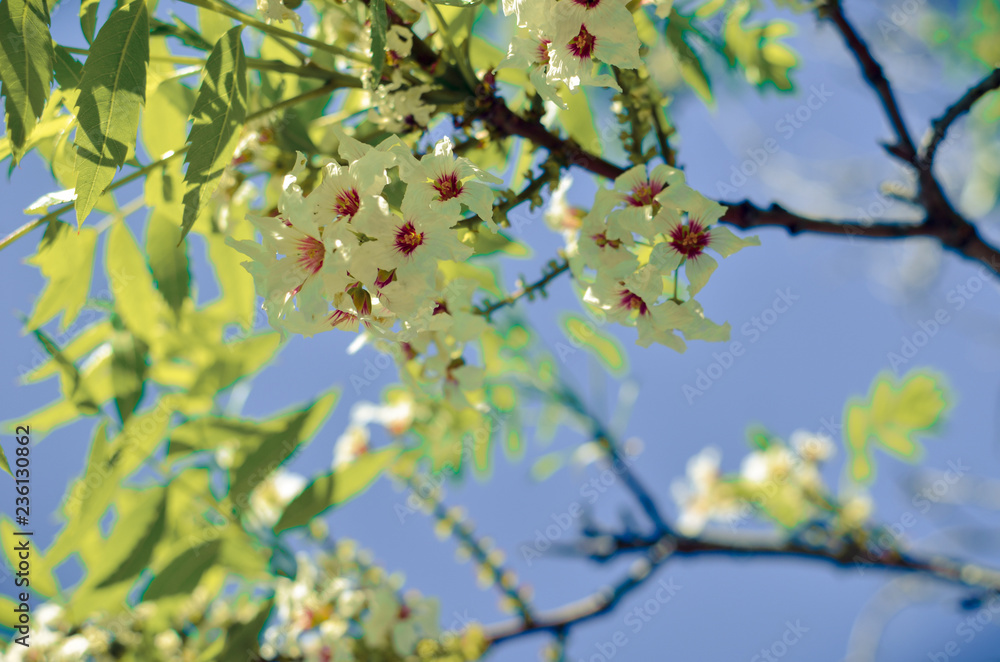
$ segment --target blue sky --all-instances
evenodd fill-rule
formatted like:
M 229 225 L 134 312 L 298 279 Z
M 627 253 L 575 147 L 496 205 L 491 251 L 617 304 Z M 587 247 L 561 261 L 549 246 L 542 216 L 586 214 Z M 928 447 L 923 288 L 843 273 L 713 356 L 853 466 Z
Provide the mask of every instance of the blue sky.
M 876 373 L 891 368 L 890 356 L 943 309 L 949 319 L 901 370 L 926 366 L 945 374 L 956 405 L 940 437 L 928 439 L 921 469 L 943 472 L 951 466 L 969 467 L 955 493 L 973 493 L 980 480 L 994 486 L 999 473 L 996 406 L 1000 391 L 1000 280 L 984 275 L 980 267 L 925 242 L 866 242 L 845 237 L 788 236 L 781 230 L 759 231 L 762 244 L 726 259 L 699 298 L 710 318 L 729 321 L 745 350 L 700 397 L 688 398 L 683 391 L 716 361 L 726 345 L 693 342 L 682 356 L 664 347 L 638 348 L 631 329 L 611 329 L 627 346 L 637 398 L 624 436 L 641 438 L 644 449 L 636 471 L 672 515 L 671 481 L 683 475 L 686 460 L 708 444 L 722 449 L 724 470 L 736 470 L 746 450 L 745 429 L 759 423 L 783 437 L 800 428 L 838 432 L 844 402 L 865 392 Z M 965 594 L 949 587 L 908 581 L 895 575 L 788 559 L 685 558 L 668 561 L 647 586 L 631 594 L 615 612 L 573 630 L 569 660 L 762 660 L 761 648 L 784 660 L 843 660 L 855 622 L 876 623 L 902 594 L 921 603 L 892 616 L 875 659 L 992 659 L 1000 639 L 995 618 L 980 632 L 964 628 L 957 601 Z M 690 183 L 709 195 L 783 206 L 819 217 L 850 217 L 885 206 L 884 218 L 907 218 L 907 208 L 878 194 L 879 182 L 906 182 L 904 173 L 877 144 L 892 137 L 876 101 L 835 32 L 806 15 L 791 43 L 802 55 L 797 95 L 757 94 L 744 83 L 727 82 L 716 72 L 718 107 L 709 110 L 691 94 L 680 96 L 672 109 L 682 137 L 677 146 Z M 489 482 L 472 479 L 448 489 L 447 502 L 466 506 L 480 534 L 494 538 L 522 579 L 534 587 L 538 609 L 553 608 L 582 597 L 623 575 L 629 560 L 600 565 L 551 555 L 528 559 L 519 551 L 542 530 L 589 501 L 581 491 L 598 471 L 565 469 L 539 485 L 528 476 L 532 461 L 544 453 L 581 443 L 579 436 L 564 430 L 547 447 L 531 441 L 526 458 L 515 463 L 498 456 Z M 398 518 L 407 496 L 383 480 L 355 502 L 328 517 L 333 536 L 357 538 L 387 569 L 404 571 L 409 585 L 441 598 L 444 627 L 470 619 L 489 623 L 502 619 L 495 593 L 477 588 L 472 567 L 453 562 L 455 544 L 435 538 L 431 521 L 421 515 Z M 311 339 L 294 339 L 254 381 L 243 413 L 263 416 L 307 400 L 334 383 L 344 384 L 344 398 L 319 436 L 290 468 L 307 475 L 328 462 L 353 402 L 376 399 L 390 373 L 357 394 L 349 387 L 351 374 L 362 374 L 372 351 L 346 355 L 350 335 L 330 333 Z M 882 455 L 874 491 L 878 521 L 901 524 L 914 551 L 955 553 L 998 565 L 997 506 L 958 507 L 938 502 L 923 513 L 912 484 L 915 468 Z M 916 136 L 973 81 L 972 75 L 947 70 L 906 34 L 923 19 L 928 3 L 921 3 L 900 30 L 882 36 L 875 21 L 889 19 L 893 3 L 846 3 L 894 81 L 907 121 Z M 34 340 L 22 334 L 16 312 L 28 313 L 43 284 L 36 269 L 24 263 L 41 235 L 38 231 L 4 250 L 0 276 L 7 285 L 0 311 L 0 372 L 4 420 L 27 413 L 57 397 L 57 383 L 18 387 L 16 378 L 37 352 Z M 92 423 L 86 420 L 54 432 L 33 453 L 36 513 L 54 513 L 66 482 L 82 468 Z M 0 187 L 5 234 L 22 223 L 20 210 L 53 187 L 39 157 L 32 155 Z M 549 298 L 518 306 L 549 348 L 564 340 L 556 320 L 561 310 L 579 310 L 571 284 L 565 277 L 549 287 Z M 621 385 L 578 352 L 559 366 L 606 421 Z M 506 270 L 509 287 L 518 273 L 537 274 L 561 244 L 536 212 L 521 210 L 515 234 L 533 249 L 533 257 Z M 938 171 L 955 195 L 968 170 L 965 124 L 957 125 L 957 140 L 941 149 Z M 625 507 L 637 512 L 626 491 L 615 485 L 593 503 L 594 516 L 612 524 Z M 491 658 L 503 662 L 534 659 L 545 634 L 502 645 Z M 831 485 L 839 484 L 844 458 L 842 450 L 826 468 Z M 585 173 L 573 173 L 584 192 L 572 200 L 586 206 L 592 188 Z M 53 516 L 38 527 L 39 542 L 53 537 L 58 525 Z M 53 14 L 56 26 L 73 23 L 76 14 L 66 5 Z M 762 162 L 744 182 L 732 173 L 755 158 Z M 995 212 L 981 224 L 985 234 L 999 240 Z M 656 600 L 658 582 L 677 587 L 669 600 Z M 802 107 L 810 111 L 797 129 L 786 117 Z M 794 302 L 782 313 L 773 305 L 781 292 Z M 1 484 L 0 503 L 14 503 L 11 487 Z M 775 320 L 755 333 L 754 319 Z M 572 528 L 558 538 L 565 543 L 576 535 Z

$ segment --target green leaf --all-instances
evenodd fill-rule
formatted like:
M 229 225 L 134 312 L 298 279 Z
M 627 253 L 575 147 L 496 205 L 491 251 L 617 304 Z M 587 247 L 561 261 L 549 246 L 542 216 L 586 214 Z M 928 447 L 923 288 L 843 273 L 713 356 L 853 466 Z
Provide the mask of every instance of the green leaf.
M 114 307 L 126 328 L 148 344 L 159 335 L 159 315 L 163 302 L 153 284 L 153 279 L 145 260 L 125 222 L 116 222 L 111 227 L 107 250 L 107 269 L 110 288 L 114 294 Z
M 287 507 L 274 528 L 276 533 L 307 524 L 330 507 L 339 506 L 362 493 L 395 460 L 399 453 L 398 449 L 390 447 L 379 451 L 362 455 L 348 465 L 336 468 L 333 472 L 322 475 L 310 483 Z
M 385 63 L 388 23 L 388 17 L 385 0 L 372 0 L 369 4 L 371 16 L 371 37 L 372 65 L 373 69 L 372 76 L 373 86 L 377 87 L 380 83 Z
M 563 451 L 556 451 L 543 455 L 534 462 L 530 470 L 530 474 L 533 480 L 537 482 L 543 482 L 564 466 L 567 459 L 567 454 Z
M 557 112 L 560 122 L 566 130 L 570 138 L 585 149 L 599 153 L 603 147 L 600 137 L 597 132 L 594 117 L 586 93 L 568 94 L 563 100 L 567 106 L 565 110 L 560 108 Z
M 877 445 L 902 460 L 913 462 L 919 458 L 922 448 L 917 439 L 917 433 L 930 433 L 936 428 L 949 405 L 940 378 L 926 371 L 916 370 L 908 373 L 898 385 L 895 377 L 890 373 L 880 374 L 873 383 L 867 399 L 853 398 L 846 407 L 844 431 L 846 448 L 849 454 L 848 471 L 854 482 L 869 482 L 875 475 L 873 446 Z
M 739 63 L 744 70 L 747 80 L 758 87 L 768 83 L 783 91 L 790 91 L 793 87 L 790 77 L 790 70 L 797 65 L 797 57 L 793 51 L 778 41 L 779 38 L 793 33 L 793 25 L 785 21 L 776 20 L 761 24 L 744 26 L 743 21 L 751 10 L 750 2 L 743 0 L 733 8 L 727 18 L 723 33 L 726 53 L 731 64 Z
M 53 572 L 53 568 L 51 556 L 42 554 L 32 541 L 30 576 L 30 587 L 33 595 L 54 598 L 58 597 L 60 593 L 59 583 Z M 22 529 L 15 528 L 12 520 L 5 515 L 0 518 L 0 543 L 12 568 L 16 567 L 19 560 L 15 546 L 27 538 L 14 535 Z
M 57 365 L 61 375 L 62 392 L 66 400 L 70 402 L 83 414 L 87 415 L 97 413 L 99 409 L 99 403 L 95 401 L 81 377 L 80 373 L 72 361 L 65 357 L 55 342 L 39 329 L 35 329 L 33 333 L 46 351 L 50 355 Z
M 199 26 L 201 35 L 208 44 L 214 44 L 220 40 L 229 29 L 233 28 L 232 18 L 211 10 L 199 6 L 197 12 Z
M 230 476 L 229 498 L 236 503 L 243 503 L 255 487 L 298 450 L 301 445 L 313 437 L 334 408 L 338 398 L 337 391 L 331 391 L 307 405 L 300 411 L 261 421 L 206 416 L 188 421 L 171 431 L 167 460 L 175 461 L 197 451 L 212 451 L 236 441 Z
M 65 331 L 76 318 L 83 307 L 89 292 L 98 232 L 88 227 L 74 233 L 64 223 L 52 241 L 42 245 L 37 254 L 27 261 L 38 267 L 48 282 L 36 301 L 34 310 L 27 324 L 29 330 L 37 329 L 63 311 L 60 330 Z
M 13 474 L 6 456 L 3 450 L 2 446 L 0 446 L 0 469 L 2 469 L 6 472 L 13 477 Z
M 584 317 L 574 314 L 565 314 L 560 321 L 564 332 L 574 346 L 581 346 L 598 359 L 612 374 L 623 374 L 627 369 L 626 353 L 619 340 L 613 336 L 602 331 Z
M 676 9 L 672 9 L 667 20 L 666 35 L 667 43 L 672 49 L 677 59 L 677 65 L 681 75 L 685 81 L 702 99 L 710 107 L 714 102 L 709 79 L 698 55 L 691 47 L 685 38 L 686 34 L 697 34 L 696 30 L 692 27 L 690 17 L 680 13 Z
M 188 166 L 185 176 L 184 210 L 181 239 L 186 236 L 195 222 L 200 211 L 215 190 L 226 166 L 231 162 L 247 112 L 247 88 L 246 59 L 241 39 L 242 26 L 236 26 L 225 33 L 213 48 L 206 64 L 206 76 L 199 90 L 192 114 L 193 123 L 188 139 L 190 147 L 185 159 Z
M 194 106 L 196 95 L 195 91 L 176 80 L 165 80 L 158 85 L 150 97 L 141 119 L 142 143 L 152 158 L 160 158 L 168 152 L 180 149 L 185 143 L 188 131 L 187 122 Z M 170 160 L 167 165 L 174 165 L 178 173 L 181 168 L 181 160 Z M 178 204 L 181 200 L 181 188 L 178 180 L 175 197 Z
M 83 34 L 88 43 L 92 43 L 94 39 L 94 33 L 95 33 L 99 7 L 99 0 L 81 0 L 79 12 L 80 23 Z
M 249 337 L 239 341 L 225 344 L 218 350 L 215 360 L 205 368 L 185 395 L 192 400 L 201 400 L 210 407 L 213 399 L 219 391 L 230 386 L 239 379 L 255 372 L 273 358 L 281 342 L 280 335 L 274 331 Z
M 61 348 L 62 355 L 74 363 L 93 351 L 97 347 L 108 340 L 112 331 L 110 322 L 103 320 L 89 326 Z M 28 383 L 40 381 L 59 373 L 58 362 L 51 358 L 23 376 L 23 382 Z
M 56 44 L 54 48 L 54 71 L 56 81 L 64 97 L 64 104 L 71 113 L 76 106 L 78 100 L 80 85 L 82 81 L 83 64 L 74 58 L 63 46 Z
M 145 0 L 132 0 L 116 6 L 94 40 L 82 73 L 77 117 L 79 125 L 74 144 L 76 151 L 76 203 L 77 223 L 81 225 L 100 197 L 113 180 L 116 170 L 122 166 L 134 150 L 142 106 L 145 102 L 146 70 L 149 59 L 149 23 Z
M 49 96 L 52 78 L 53 58 L 52 38 L 49 31 L 50 19 L 46 0 L 1 0 L 0 5 L 0 33 L 3 41 L 0 50 L 0 80 L 3 84 L 1 92 L 5 99 L 6 129 L 11 141 L 13 163 L 17 163 L 23 155 L 28 138 L 42 114 Z
M 211 658 L 221 660 L 237 660 L 245 658 L 254 659 L 248 654 L 255 653 L 259 650 L 259 638 L 271 612 L 273 601 L 269 600 L 261 605 L 248 621 L 234 623 L 227 628 L 225 636 L 225 644 L 220 654 Z
M 146 360 L 146 348 L 143 342 L 126 330 L 119 330 L 114 333 L 111 340 L 112 355 L 111 374 L 112 386 L 114 391 L 116 408 L 123 423 L 132 415 L 142 398 L 144 382 L 148 367 Z
M 156 287 L 172 310 L 179 315 L 184 302 L 189 295 L 190 285 L 189 261 L 186 244 L 177 241 L 181 234 L 181 227 L 170 214 L 159 208 L 154 208 L 151 212 L 147 229 L 146 248 Z
M 238 502 L 243 495 L 247 495 L 283 462 L 297 451 L 301 444 L 310 440 L 332 411 L 338 399 L 337 393 L 328 393 L 310 405 L 302 412 L 292 417 L 287 428 L 274 435 L 269 435 L 252 451 L 241 442 L 241 458 L 233 465 L 230 493 Z
M 97 568 L 88 568 L 88 583 L 98 578 L 94 588 L 101 589 L 136 577 L 149 566 L 155 548 L 166 530 L 167 508 L 167 490 L 159 487 L 145 490 L 125 490 L 117 501 L 119 517 L 105 545 L 106 553 L 102 559 L 107 570 L 101 573 Z
M 201 578 L 217 562 L 222 546 L 222 540 L 216 539 L 185 550 L 172 560 L 168 565 L 158 572 L 143 594 L 143 601 L 151 601 L 183 593 L 189 593 L 197 587 Z

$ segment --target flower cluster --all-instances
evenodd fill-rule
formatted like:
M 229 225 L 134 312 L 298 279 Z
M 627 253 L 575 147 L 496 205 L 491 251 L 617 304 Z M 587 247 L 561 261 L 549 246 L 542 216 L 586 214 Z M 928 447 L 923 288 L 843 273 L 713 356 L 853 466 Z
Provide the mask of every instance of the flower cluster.
M 838 504 L 828 493 L 819 470 L 820 465 L 829 459 L 836 450 L 832 440 L 824 435 L 798 430 L 791 435 L 790 445 L 767 435 L 755 435 L 755 442 L 760 446 L 743 459 L 739 473 L 732 475 L 723 475 L 720 469 L 721 454 L 713 447 L 706 448 L 688 462 L 685 480 L 677 481 L 671 487 L 680 510 L 678 529 L 686 535 L 698 535 L 710 521 L 723 522 L 734 528 L 742 519 L 759 514 L 789 529 L 825 515 L 843 525 L 860 526 L 866 517 L 857 517 L 858 504 L 854 496 Z
M 530 80 L 542 97 L 561 107 L 566 107 L 556 93 L 555 84 L 563 81 L 571 91 L 582 85 L 609 87 L 621 91 L 612 74 L 595 71 L 604 65 L 627 69 L 637 69 L 641 66 L 639 33 L 625 0 L 502 0 L 505 15 L 515 15 L 520 34 L 513 39 L 502 67 L 514 67 L 528 71 Z
M 102 662 L 125 659 L 160 662 L 217 658 L 228 641 L 222 636 L 266 615 L 258 650 L 238 650 L 240 657 L 252 652 L 255 660 L 295 659 L 304 662 L 351 662 L 375 659 L 414 661 L 462 662 L 479 659 L 487 646 L 481 627 L 473 624 L 458 632 L 441 632 L 438 602 L 412 591 L 401 594 L 402 578 L 372 564 L 370 554 L 347 540 L 337 543 L 334 550 L 311 557 L 303 551 L 297 555 L 295 578 L 277 577 L 251 591 L 227 591 L 225 597 L 214 596 L 204 587 L 197 588 L 180 608 L 168 614 L 155 603 L 142 603 L 120 615 L 94 614 L 79 626 L 72 623 L 61 606 L 49 603 L 36 608 L 30 648 L 11 643 L 3 653 L 3 659 L 13 662 L 75 662 L 87 659 Z
M 434 340 L 425 334 L 449 329 L 469 308 L 476 283 L 455 283 L 442 295 L 439 265 L 461 263 L 472 254 L 472 247 L 462 242 L 456 224 L 464 218 L 463 208 L 469 209 L 491 229 L 496 229 L 492 216 L 493 190 L 484 183 L 501 181 L 453 154 L 450 140 L 442 139 L 431 152 L 418 160 L 398 138 L 390 138 L 374 148 L 339 132 L 340 155 L 347 165 L 332 163 L 324 166 L 322 180 L 305 196 L 299 182 L 308 165 L 301 153 L 292 172 L 285 179 L 275 215 L 248 217 L 264 238 L 262 244 L 247 240 L 230 240 L 230 244 L 252 259 L 243 264 L 254 277 L 256 288 L 273 328 L 309 336 L 336 328 L 354 330 L 363 327 L 372 333 L 424 348 Z M 391 180 L 404 184 L 405 192 L 395 206 L 384 193 Z
M 717 223 L 726 209 L 685 184 L 683 172 L 661 164 L 650 170 L 645 166 L 635 166 L 616 179 L 613 188 L 598 191 L 591 211 L 578 220 L 574 215 L 562 215 L 562 228 L 567 237 L 567 253 L 570 267 L 577 281 L 586 287 L 584 301 L 601 310 L 609 320 L 638 328 L 638 344 L 646 347 L 655 341 L 679 351 L 685 351 L 685 339 L 723 341 L 729 339 L 729 324 L 719 325 L 705 318 L 702 307 L 692 297 L 703 289 L 718 263 L 707 251 L 726 257 L 747 246 L 760 244 L 756 237 L 740 238 Z M 686 278 L 687 299 L 682 301 L 679 276 L 682 270 Z

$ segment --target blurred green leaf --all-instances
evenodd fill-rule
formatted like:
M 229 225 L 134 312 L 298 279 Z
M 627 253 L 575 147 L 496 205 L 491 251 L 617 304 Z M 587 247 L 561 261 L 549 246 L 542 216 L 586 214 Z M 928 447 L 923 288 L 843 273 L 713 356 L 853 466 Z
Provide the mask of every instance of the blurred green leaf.
M 567 314 L 562 316 L 560 323 L 564 332 L 574 346 L 582 347 L 599 360 L 613 374 L 622 374 L 626 371 L 627 363 L 625 350 L 617 338 L 600 330 L 597 326 L 580 315 L 574 314 Z
M 154 208 L 150 214 L 147 228 L 146 249 L 156 287 L 175 314 L 179 315 L 184 302 L 190 292 L 190 269 L 186 243 L 178 243 L 182 229 L 169 212 L 160 208 Z
M 111 341 L 112 356 L 111 361 L 111 376 L 116 408 L 123 424 L 134 412 L 142 397 L 145 378 L 147 370 L 146 346 L 130 332 L 125 330 L 118 330 L 113 335 Z
M 880 374 L 872 384 L 867 400 L 853 398 L 846 407 L 844 428 L 846 447 L 849 455 L 848 472 L 855 482 L 870 482 L 875 474 L 873 446 L 877 445 L 899 458 L 911 462 L 917 461 L 922 449 L 917 440 L 918 432 L 926 434 L 932 431 L 940 421 L 948 405 L 944 389 L 938 377 L 926 371 L 919 370 L 908 373 L 899 384 L 891 373 Z
M 794 33 L 792 23 L 779 20 L 773 20 L 763 24 L 743 25 L 744 20 L 750 12 L 751 6 L 747 0 L 740 0 L 730 12 L 727 18 L 723 34 L 725 42 L 725 50 L 731 64 L 738 63 L 742 67 L 749 82 L 758 86 L 768 83 L 783 91 L 790 91 L 793 87 L 789 72 L 797 65 L 797 57 L 791 49 L 779 42 L 780 38 Z
M 6 456 L 3 450 L 2 446 L 0 446 L 0 468 L 6 472 L 13 477 L 13 474 Z
M 338 468 L 313 480 L 287 507 L 274 528 L 276 533 L 307 524 L 330 507 L 339 506 L 363 492 L 395 459 L 399 453 L 398 449 L 393 447 L 362 455 L 349 464 Z
M 62 311 L 60 330 L 65 331 L 76 318 L 85 304 L 91 281 L 98 232 L 90 228 L 84 228 L 75 233 L 67 226 L 63 225 L 51 242 L 42 245 L 36 255 L 28 259 L 28 262 L 38 267 L 48 282 L 36 301 L 34 309 L 27 323 L 28 330 L 37 329 Z
M 697 35 L 697 31 L 692 26 L 690 17 L 672 8 L 667 20 L 666 33 L 667 44 L 671 47 L 676 57 L 679 71 L 683 79 L 709 107 L 715 104 L 709 79 L 698 55 L 687 42 L 687 35 Z
M 163 300 L 153 284 L 153 278 L 145 259 L 127 225 L 123 222 L 115 222 L 110 229 L 107 250 L 107 269 L 109 285 L 114 297 L 114 309 L 128 330 L 151 346 L 162 331 L 160 327 L 160 311 L 163 306 Z
M 88 43 L 93 43 L 95 33 L 99 7 L 99 0 L 81 0 L 80 4 L 79 13 L 80 23 L 83 34 Z

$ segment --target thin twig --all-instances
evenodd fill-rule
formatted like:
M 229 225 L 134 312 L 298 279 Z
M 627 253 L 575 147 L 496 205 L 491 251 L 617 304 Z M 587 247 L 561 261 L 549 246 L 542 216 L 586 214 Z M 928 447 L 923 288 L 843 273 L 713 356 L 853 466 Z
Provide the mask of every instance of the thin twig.
M 943 140 L 950 127 L 959 117 L 968 112 L 979 99 L 991 91 L 1000 88 L 1000 68 L 996 68 L 976 85 L 972 87 L 956 102 L 947 108 L 946 112 L 940 117 L 931 122 L 932 130 L 927 139 L 921 155 L 921 159 L 926 168 L 930 168 L 939 145 Z
M 488 569 L 492 576 L 493 581 L 500 591 L 510 602 L 518 613 L 523 627 L 530 627 L 534 621 L 533 612 L 515 583 L 509 580 L 514 574 L 489 558 L 489 553 L 475 536 L 471 527 L 451 515 L 439 496 L 435 493 L 425 496 L 420 494 L 419 488 L 412 477 L 406 479 L 407 485 L 415 497 L 431 505 L 431 514 L 437 521 L 450 527 L 450 532 L 456 539 L 475 559 L 483 567 Z
M 517 290 L 496 301 L 488 301 L 480 307 L 473 307 L 472 313 L 484 316 L 489 320 L 494 312 L 506 306 L 512 305 L 525 296 L 531 296 L 536 292 L 544 292 L 544 288 L 553 280 L 561 274 L 569 270 L 569 264 L 567 260 L 563 260 L 559 263 L 550 263 L 550 269 L 539 279 L 529 284 L 520 286 Z

